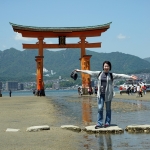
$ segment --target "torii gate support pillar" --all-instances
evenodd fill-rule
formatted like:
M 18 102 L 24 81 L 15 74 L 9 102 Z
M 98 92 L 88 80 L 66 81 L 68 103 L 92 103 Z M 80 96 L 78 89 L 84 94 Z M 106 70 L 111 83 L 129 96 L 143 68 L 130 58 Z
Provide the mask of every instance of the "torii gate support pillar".
M 43 77 L 43 72 L 40 70 L 43 70 L 43 63 L 42 65 L 44 56 L 35 56 L 35 60 L 37 64 L 37 68 L 36 72 L 37 76 L 36 78 L 37 84 L 37 96 L 45 96 L 44 86 Z
M 82 82 L 82 86 L 83 94 L 86 95 L 88 94 L 88 88 L 91 87 L 91 76 L 88 74 L 81 73 Z M 85 55 L 80 59 L 81 63 L 81 70 L 90 70 L 90 59 L 92 55 Z

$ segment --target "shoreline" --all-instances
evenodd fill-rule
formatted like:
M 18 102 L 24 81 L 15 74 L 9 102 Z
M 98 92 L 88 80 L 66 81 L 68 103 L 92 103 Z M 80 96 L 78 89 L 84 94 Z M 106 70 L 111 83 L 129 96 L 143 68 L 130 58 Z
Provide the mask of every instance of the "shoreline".
M 16 96 L 8 97 L 10 96 L 0 97 L 0 104 L 1 102 L 0 109 L 1 109 L 0 114 L 0 135 L 1 133 L 0 142 L 0 148 L 4 150 L 10 150 L 14 149 L 18 150 L 23 149 L 30 149 L 30 150 L 34 149 L 38 150 L 47 149 L 55 150 L 59 149 L 66 150 L 76 150 L 85 149 L 84 146 L 87 140 L 82 137 L 90 136 L 86 133 L 82 132 L 79 133 L 63 129 L 60 129 L 61 125 L 67 125 L 65 124 L 60 124 L 67 122 L 67 116 L 64 116 L 62 113 L 63 110 L 53 103 L 51 97 L 23 96 Z M 150 100 L 150 93 L 149 93 L 143 97 L 136 98 L 136 95 L 132 95 L 128 96 L 127 94 L 116 94 L 114 98 L 122 100 L 118 102 L 113 101 L 112 107 L 114 111 L 118 112 L 122 113 L 132 111 L 137 111 L 137 110 L 141 111 L 146 109 L 134 104 L 133 106 L 127 102 L 123 102 L 122 99 L 133 100 L 133 99 L 138 100 Z M 91 95 L 83 96 L 86 98 L 81 102 L 81 100 L 77 93 L 73 100 L 71 97 L 66 101 L 74 103 L 79 102 L 88 108 L 93 107 L 97 107 L 96 101 L 92 101 L 88 98 L 96 97 L 95 95 Z M 50 130 L 34 132 L 26 132 L 26 128 L 33 126 L 37 126 L 40 125 L 50 125 Z M 7 127 L 8 128 L 20 129 L 20 131 L 15 133 L 11 132 L 6 132 Z M 95 122 L 91 122 L 90 125 L 95 125 Z M 118 111 L 118 107 L 120 110 Z
M 83 133 L 78 134 L 78 133 L 66 130 L 61 129 L 60 126 L 61 117 L 62 117 L 56 109 L 54 105 L 52 104 L 50 99 L 45 97 L 25 96 L 18 96 L 20 97 L 14 96 L 16 97 L 0 97 L 0 104 L 1 102 L 0 109 L 1 109 L 0 114 L 0 135 L 1 133 L 0 142 L 0 149 L 6 150 L 10 150 L 14 149 L 18 150 L 23 149 L 38 150 L 47 149 L 55 150 L 60 149 L 64 150 L 68 149 L 69 150 L 73 149 L 75 150 L 79 149 L 79 144 L 78 140 L 83 137 L 82 136 Z M 46 125 L 50 126 L 50 130 L 41 131 L 35 132 L 26 132 L 26 128 L 33 126 L 38 126 L 40 125 Z M 8 128 L 17 129 L 21 129 L 17 132 L 6 132 L 7 127 Z
M 146 92 L 148 93 L 145 95 L 143 93 L 143 97 L 141 97 L 137 96 L 137 93 L 133 94 L 134 95 L 129 95 L 125 93 L 124 92 L 121 96 L 119 93 L 115 93 L 115 97 L 114 95 L 113 99 L 117 98 L 115 99 L 120 99 L 133 100 L 141 100 L 150 101 L 150 92 Z M 98 97 L 94 94 L 92 95 L 81 95 L 84 97 L 96 97 L 94 98 Z
M 121 95 L 117 93 L 117 95 L 116 93 L 114 98 L 118 99 L 122 99 L 133 100 L 141 100 L 142 102 L 142 100 L 146 101 L 150 101 L 150 93 L 147 93 L 145 96 L 143 93 L 143 97 L 141 97 L 137 96 L 137 93 L 133 94 L 134 95 L 129 95 L 125 93 Z

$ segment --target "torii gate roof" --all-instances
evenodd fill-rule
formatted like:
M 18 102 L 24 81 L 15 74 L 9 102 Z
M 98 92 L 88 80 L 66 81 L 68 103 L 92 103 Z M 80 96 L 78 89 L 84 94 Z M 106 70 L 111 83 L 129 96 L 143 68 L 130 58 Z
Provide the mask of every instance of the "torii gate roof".
M 109 22 L 109 23 L 101 25 L 92 26 L 74 27 L 44 27 L 28 26 L 20 25 L 12 23 L 10 23 L 10 24 L 15 32 L 21 33 L 23 37 L 37 37 L 41 36 L 46 37 L 56 37 L 60 36 L 73 37 L 78 37 L 85 36 L 87 37 L 100 36 L 102 32 L 104 32 L 108 29 L 110 28 L 110 24 L 113 22 Z

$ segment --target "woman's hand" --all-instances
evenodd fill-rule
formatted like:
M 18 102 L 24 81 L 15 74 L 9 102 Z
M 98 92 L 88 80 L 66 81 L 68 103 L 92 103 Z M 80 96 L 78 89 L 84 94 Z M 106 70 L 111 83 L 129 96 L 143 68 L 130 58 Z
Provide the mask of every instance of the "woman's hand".
M 130 77 L 134 80 L 137 80 L 137 76 L 133 75 Z
M 80 72 L 80 70 L 79 69 L 75 69 L 76 72 Z

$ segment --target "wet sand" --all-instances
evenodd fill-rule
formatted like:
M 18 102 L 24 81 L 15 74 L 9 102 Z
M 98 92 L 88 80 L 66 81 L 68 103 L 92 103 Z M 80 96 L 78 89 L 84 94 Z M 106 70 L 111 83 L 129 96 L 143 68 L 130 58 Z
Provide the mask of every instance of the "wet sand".
M 90 141 L 90 144 L 95 143 L 96 139 L 93 139 L 94 135 L 88 135 L 84 132 L 77 133 L 72 131 L 66 130 L 61 129 L 60 126 L 65 124 L 61 124 L 61 122 L 64 123 L 68 118 L 62 114 L 61 108 L 58 108 L 56 104 L 52 103 L 51 99 L 47 97 L 23 96 L 19 97 L 18 96 L 14 97 L 0 97 L 0 121 L 1 119 L 0 126 L 0 149 L 7 150 L 24 150 L 22 149 L 29 150 L 60 150 L 81 150 L 88 149 L 89 145 L 89 138 L 93 138 L 90 140 L 94 140 L 94 143 Z M 149 93 L 143 97 L 136 97 L 136 95 L 132 95 L 128 96 L 127 94 L 121 94 L 123 95 L 116 94 L 115 98 L 119 101 L 114 100 L 112 103 L 112 107 L 113 111 L 120 112 L 125 111 L 127 112 L 141 110 L 145 110 L 145 108 L 136 104 L 132 105 L 130 103 L 122 101 L 123 99 L 140 100 L 140 101 L 145 100 L 150 100 L 150 93 Z M 31 126 L 37 126 L 40 125 L 50 125 L 50 130 L 45 131 L 33 132 L 26 132 L 26 129 Z M 75 102 L 81 102 L 81 97 L 75 96 L 72 97 L 68 97 L 67 103 L 70 102 L 74 103 Z M 96 101 L 94 102 L 88 98 L 95 96 L 85 96 L 85 100 L 83 97 L 83 101 L 89 102 L 93 107 L 97 107 Z M 8 128 L 20 129 L 20 132 L 6 132 L 7 127 Z M 124 134 L 123 137 L 127 137 Z
M 122 99 L 135 100 L 141 100 L 150 101 L 150 92 L 147 92 L 145 96 L 143 93 L 143 97 L 141 97 L 137 96 L 137 92 L 136 94 L 129 95 L 125 93 L 122 94 L 122 95 L 118 93 L 115 94 L 114 98 L 118 99 Z M 83 95 L 86 97 L 90 97 L 88 96 L 92 97 L 96 97 L 94 93 L 93 95 Z
M 150 93 L 145 94 L 147 95 L 143 95 L 143 97 L 140 97 L 135 94 L 133 95 L 121 94 L 123 95 L 117 94 L 115 94 L 115 96 L 112 101 L 111 106 L 112 110 L 115 112 L 130 112 L 137 111 L 148 110 L 150 109 L 145 106 L 141 104 L 143 100 L 144 101 L 150 101 Z M 91 102 L 88 103 L 91 103 L 92 107 L 97 107 L 97 102 L 96 98 L 97 99 L 95 95 L 85 95 L 81 97 L 86 100 L 84 101 L 88 101 L 89 98 L 94 99 L 89 101 Z M 70 102 L 77 101 L 75 102 L 79 102 L 81 101 L 80 98 L 81 98 L 80 95 L 78 100 L 77 98 L 69 100 Z M 138 100 L 133 102 L 131 100 Z M 126 100 L 128 101 L 125 101 Z M 105 107 L 104 108 L 105 110 Z
M 33 96 L 29 97 L 1 97 L 0 100 L 0 136 L 0 149 L 7 150 L 36 150 L 60 150 L 58 149 L 65 150 L 73 150 L 80 149 L 78 145 L 80 144 L 79 139 L 82 133 L 78 133 L 66 130 L 61 129 L 59 125 L 57 123 L 61 116 L 55 109 L 55 106 L 53 106 L 48 98 L 44 97 L 36 97 Z M 50 130 L 45 131 L 31 132 L 26 132 L 27 127 L 33 126 L 37 126 L 39 125 L 48 125 L 50 126 Z M 18 132 L 6 132 L 7 127 L 8 128 L 19 129 L 21 130 Z
M 117 94 L 116 94 L 114 98 L 121 99 L 135 100 L 139 100 L 143 101 L 141 100 L 150 101 L 150 92 L 146 92 L 148 93 L 145 95 L 143 93 L 143 97 L 140 97 L 136 95 L 138 94 L 129 95 L 125 93 L 121 94 L 123 95 Z

